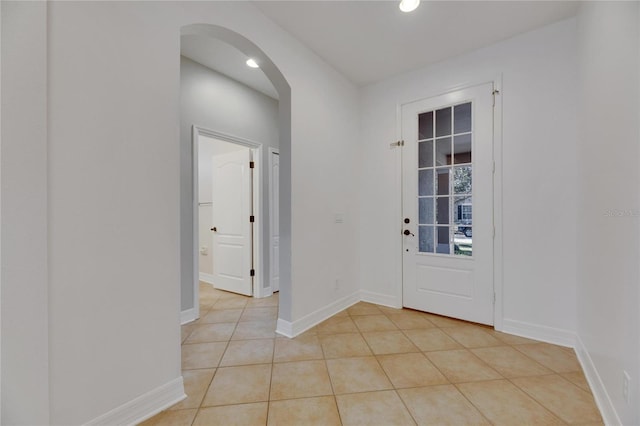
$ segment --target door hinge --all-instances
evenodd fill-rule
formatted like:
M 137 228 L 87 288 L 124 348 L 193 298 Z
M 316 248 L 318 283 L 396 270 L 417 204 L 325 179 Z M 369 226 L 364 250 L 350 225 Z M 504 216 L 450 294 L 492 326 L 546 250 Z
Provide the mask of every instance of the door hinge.
M 255 216 L 253 215 L 251 215 L 249 219 L 250 219 L 250 223 L 254 223 L 255 221 Z
M 497 89 L 494 89 L 492 92 L 493 98 L 493 102 L 494 103 L 491 105 L 495 107 L 496 95 L 499 95 L 500 93 L 501 92 Z
M 495 226 L 493 226 L 492 236 L 495 240 L 495 236 L 496 232 Z
M 255 163 L 254 161 L 250 161 L 249 167 L 252 169 L 255 168 Z
M 401 147 L 405 145 L 405 144 L 404 140 L 401 140 L 394 142 L 389 145 L 392 147 Z
M 493 296 L 493 302 L 495 305 L 496 299 L 496 294 L 494 291 Z
M 492 173 L 495 174 L 496 166 L 495 161 L 493 161 L 492 169 Z
M 255 276 L 255 269 L 251 269 L 250 271 L 250 275 L 251 277 Z

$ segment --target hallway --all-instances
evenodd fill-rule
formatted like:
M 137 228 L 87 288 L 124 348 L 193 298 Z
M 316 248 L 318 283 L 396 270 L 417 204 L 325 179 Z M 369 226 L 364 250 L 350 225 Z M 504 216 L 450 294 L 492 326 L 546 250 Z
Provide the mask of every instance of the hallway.
M 536 424 L 603 424 L 573 350 L 497 332 L 491 328 L 411 310 L 398 310 L 360 302 L 294 339 L 275 336 L 278 295 L 264 299 L 253 299 L 216 290 L 206 284 L 201 284 L 201 319 L 182 327 L 182 363 L 187 399 L 146 421 L 143 425 L 319 425 Z

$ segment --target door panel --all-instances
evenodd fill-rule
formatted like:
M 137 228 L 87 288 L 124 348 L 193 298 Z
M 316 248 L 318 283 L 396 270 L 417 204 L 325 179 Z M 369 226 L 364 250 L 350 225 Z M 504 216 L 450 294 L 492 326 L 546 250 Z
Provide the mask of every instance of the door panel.
M 485 84 L 404 105 L 402 109 L 402 133 L 405 144 L 403 151 L 403 215 L 410 222 L 405 225 L 403 251 L 403 306 L 415 309 L 486 324 L 493 324 L 493 84 Z
M 213 265 L 214 287 L 220 289 L 246 295 L 252 295 L 253 280 L 250 273 L 252 266 L 252 223 L 248 220 L 251 214 L 252 186 L 251 170 L 249 166 L 251 152 L 249 148 L 212 157 L 213 180 L 212 184 L 213 240 Z

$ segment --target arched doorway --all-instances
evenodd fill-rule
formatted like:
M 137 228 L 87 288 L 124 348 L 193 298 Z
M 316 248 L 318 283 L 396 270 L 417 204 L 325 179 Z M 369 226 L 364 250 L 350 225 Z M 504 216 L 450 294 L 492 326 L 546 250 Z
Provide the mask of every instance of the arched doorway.
M 257 45 L 238 33 L 217 25 L 205 24 L 193 24 L 181 28 L 181 35 L 196 35 L 214 40 L 222 41 L 236 48 L 248 57 L 255 58 L 260 64 L 261 69 L 277 91 L 279 99 L 278 112 L 279 145 L 280 157 L 279 210 L 280 213 L 279 224 L 280 237 L 279 246 L 280 253 L 279 266 L 280 275 L 279 279 L 280 303 L 278 318 L 290 319 L 291 315 L 291 174 L 291 89 L 283 74 L 268 56 Z M 181 308 L 183 312 L 196 304 L 196 300 L 198 281 L 198 254 L 195 246 L 193 229 L 195 224 L 196 212 L 194 204 L 192 145 L 181 143 L 181 202 Z M 263 285 L 267 284 L 269 280 L 263 280 Z

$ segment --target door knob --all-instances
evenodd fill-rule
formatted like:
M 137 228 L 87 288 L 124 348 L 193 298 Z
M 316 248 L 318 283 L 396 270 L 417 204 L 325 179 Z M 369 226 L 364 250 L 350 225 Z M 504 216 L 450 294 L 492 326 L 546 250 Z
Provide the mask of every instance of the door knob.
M 410 236 L 415 236 L 412 232 L 407 229 L 405 230 L 404 230 L 403 234 L 406 236 L 412 235 Z
M 212 226 L 211 231 L 216 232 L 217 232 L 217 227 L 213 227 Z

